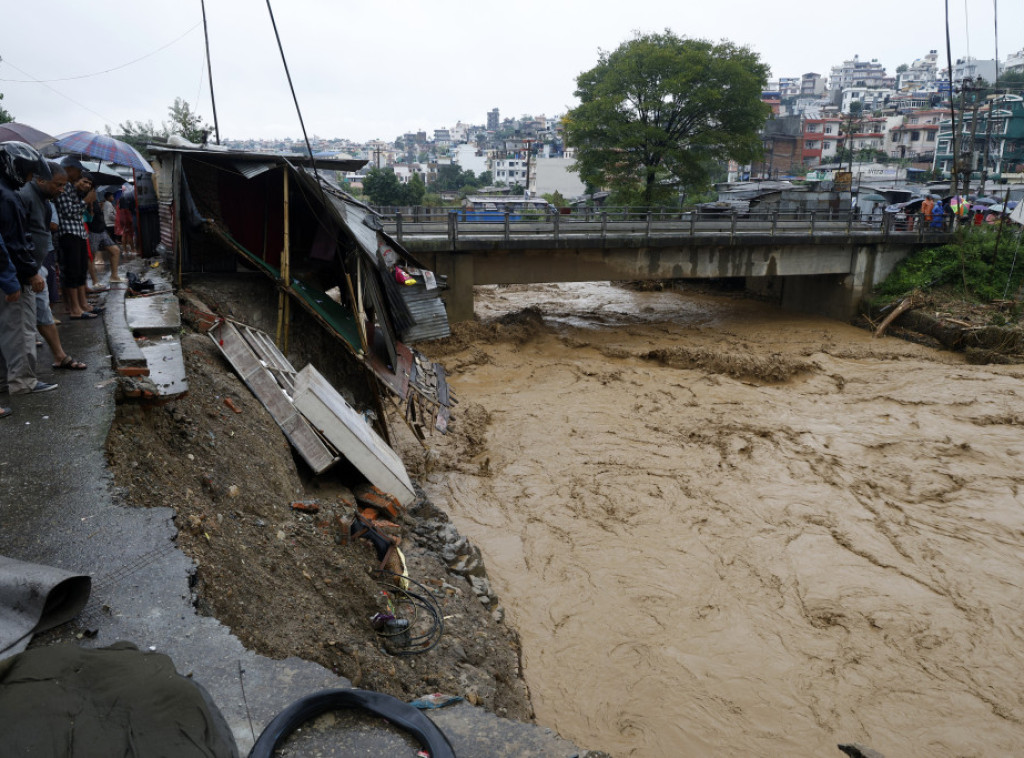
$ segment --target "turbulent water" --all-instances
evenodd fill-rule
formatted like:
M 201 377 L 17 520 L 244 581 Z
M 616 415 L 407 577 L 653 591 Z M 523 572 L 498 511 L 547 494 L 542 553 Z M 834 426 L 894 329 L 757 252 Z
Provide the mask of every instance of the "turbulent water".
M 1024 505 L 1022 368 L 965 365 L 958 356 L 888 338 L 880 340 L 843 323 L 789 314 L 750 300 L 676 292 L 632 292 L 610 284 L 478 290 L 477 314 L 485 321 L 509 313 L 502 323 L 472 327 L 442 355 L 462 400 L 455 439 L 438 444 L 440 463 L 427 478 L 429 493 L 480 547 L 510 620 L 521 633 L 525 672 L 539 722 L 582 745 L 624 756 L 838 755 L 837 742 L 860 742 L 890 757 L 1024 755 Z

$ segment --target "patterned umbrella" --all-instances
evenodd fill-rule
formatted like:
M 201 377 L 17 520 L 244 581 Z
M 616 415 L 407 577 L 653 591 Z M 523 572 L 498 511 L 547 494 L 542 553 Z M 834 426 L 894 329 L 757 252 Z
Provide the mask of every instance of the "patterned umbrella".
M 103 135 L 85 131 L 72 131 L 58 136 L 55 145 L 64 150 L 85 155 L 105 161 L 133 168 L 146 173 L 153 173 L 153 168 L 135 148 L 128 144 L 107 135 Z
M 0 123 L 0 141 L 18 141 L 26 143 L 38 150 L 54 143 L 56 138 L 27 125 L 16 122 Z

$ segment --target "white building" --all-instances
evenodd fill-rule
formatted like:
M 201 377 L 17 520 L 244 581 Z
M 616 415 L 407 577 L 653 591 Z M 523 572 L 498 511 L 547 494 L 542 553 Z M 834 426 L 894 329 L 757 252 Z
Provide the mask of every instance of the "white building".
M 952 79 L 955 85 L 966 79 L 974 80 L 980 77 L 989 83 L 995 81 L 996 75 L 996 61 L 992 59 L 983 60 L 972 57 L 959 59 L 954 63 Z
M 486 154 L 474 144 L 466 143 L 457 145 L 453 149 L 453 156 L 454 162 L 458 164 L 463 171 L 473 171 L 477 177 L 488 170 L 488 160 Z
M 527 181 L 527 165 L 526 158 L 508 158 L 494 159 L 492 163 L 492 177 L 495 184 L 501 183 L 510 186 L 517 184 L 525 186 Z
M 886 99 L 894 95 L 896 91 L 886 88 L 871 88 L 852 87 L 842 90 L 841 112 L 848 113 L 852 102 L 857 101 L 861 103 L 863 112 L 868 113 L 884 108 L 886 104 Z
M 845 61 L 841 64 L 832 67 L 830 79 L 830 88 L 833 92 L 842 91 L 850 87 L 873 88 L 890 87 L 895 83 L 888 75 L 884 66 L 875 59 L 868 61 L 861 61 L 856 54 L 853 59 Z
M 897 89 L 903 92 L 910 92 L 924 88 L 935 83 L 937 76 L 937 50 L 932 50 L 922 58 L 917 59 L 909 65 L 907 69 L 897 75 Z
M 532 161 L 529 185 L 528 189 L 532 197 L 538 197 L 557 192 L 568 200 L 584 194 L 586 190 L 585 186 L 577 172 L 570 168 L 576 163 L 575 157 L 563 157 L 547 158 L 539 157 Z

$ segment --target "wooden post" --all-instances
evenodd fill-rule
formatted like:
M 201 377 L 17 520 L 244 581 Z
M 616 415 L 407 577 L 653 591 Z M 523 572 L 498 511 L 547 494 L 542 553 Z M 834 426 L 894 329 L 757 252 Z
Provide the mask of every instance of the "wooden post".
M 290 242 L 289 207 L 289 181 L 288 168 L 283 168 L 283 246 L 280 263 L 280 280 L 282 288 L 279 294 L 278 317 L 276 340 L 278 346 L 284 353 L 287 349 L 287 333 L 290 317 L 290 309 L 288 303 L 290 284 L 289 246 Z

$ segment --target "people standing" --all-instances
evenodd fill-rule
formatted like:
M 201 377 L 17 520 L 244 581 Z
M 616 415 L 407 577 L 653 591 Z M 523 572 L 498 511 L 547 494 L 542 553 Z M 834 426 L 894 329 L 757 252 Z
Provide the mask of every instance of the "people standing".
M 95 259 L 102 250 L 110 269 L 109 283 L 119 283 L 124 281 L 119 275 L 120 249 L 107 232 L 104 203 L 95 198 L 95 190 L 91 202 L 86 198 L 87 205 L 86 209 L 87 225 L 89 236 L 89 243 Z M 95 274 L 93 274 L 94 287 L 97 284 Z
M 64 351 L 50 306 L 46 282 L 48 272 L 44 261 L 54 248 L 50 225 L 52 210 L 51 200 L 63 192 L 67 179 L 65 169 L 56 163 L 49 163 L 51 178 L 47 180 L 40 177 L 26 183 L 19 192 L 26 208 L 28 229 L 35 249 L 35 258 L 39 266 L 39 273 L 44 279 L 44 289 L 35 293 L 36 327 L 48 345 L 54 358 L 53 369 L 85 370 L 86 364 L 75 360 Z
M 921 205 L 921 211 L 923 215 L 925 224 L 930 227 L 933 215 L 934 201 L 930 196 L 926 196 Z
M 16 267 L 10 257 L 2 236 L 0 236 L 0 290 L 3 294 L 3 298 L 0 302 L 0 329 L 2 329 L 6 307 L 16 303 L 21 297 L 21 287 L 17 277 Z M 11 408 L 0 406 L 0 419 L 10 416 L 12 412 Z M 2 341 L 0 341 L 0 361 L 5 361 Z
M 49 169 L 38 153 L 24 142 L 2 142 L 0 146 L 0 236 L 4 241 L 9 259 L 13 262 L 20 291 L 18 298 L 5 297 L 0 307 L 0 392 L 9 392 L 13 395 L 44 392 L 56 389 L 57 385 L 40 381 L 35 374 L 36 323 L 36 304 L 34 294 L 45 290 L 45 279 L 40 275 L 33 244 L 27 228 L 27 214 L 18 190 L 36 174 L 49 179 Z
M 129 188 L 123 191 L 118 203 L 117 219 L 121 228 L 121 240 L 124 251 L 131 254 L 137 253 L 135 238 L 135 199 L 134 190 Z
M 58 243 L 58 262 L 60 266 L 63 290 L 62 294 L 70 319 L 92 319 L 97 317 L 87 301 L 86 279 L 88 270 L 88 255 L 87 234 L 84 222 L 85 204 L 84 199 L 92 190 L 92 181 L 84 172 L 80 162 L 73 158 L 66 158 L 60 162 L 65 169 L 68 180 L 63 192 L 55 198 L 58 215 L 59 232 Z
M 104 199 L 102 207 L 103 211 L 103 218 L 107 233 L 110 237 L 116 241 L 120 241 L 116 232 L 116 209 L 114 205 L 114 193 L 107 190 L 104 194 Z

